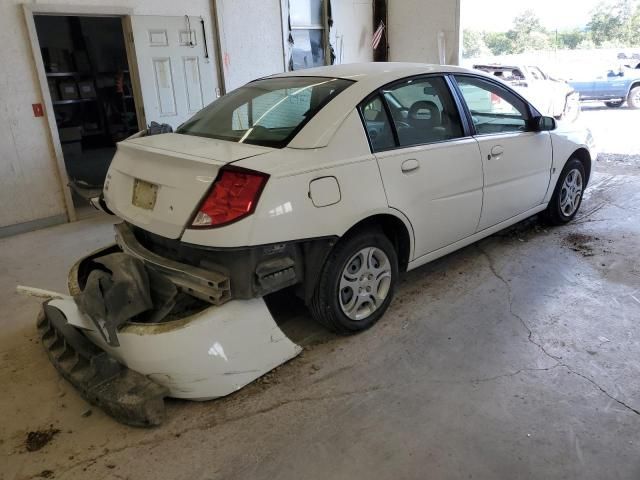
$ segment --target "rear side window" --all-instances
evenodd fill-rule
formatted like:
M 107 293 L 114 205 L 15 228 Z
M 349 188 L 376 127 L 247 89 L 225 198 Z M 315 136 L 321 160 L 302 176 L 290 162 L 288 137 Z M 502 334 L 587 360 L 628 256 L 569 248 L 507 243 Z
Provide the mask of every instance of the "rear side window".
M 445 141 L 458 138 L 463 136 L 463 129 L 457 109 L 444 79 L 440 77 L 429 77 L 408 80 L 384 89 L 383 94 L 390 110 L 401 148 L 402 147 Z
M 455 76 L 456 80 L 471 114 L 473 123 L 478 134 L 493 134 L 511 132 L 526 131 L 530 114 L 528 105 L 522 100 L 501 86 L 477 77 Z
M 364 103 L 361 109 L 361 111 L 367 133 L 373 150 L 380 151 L 396 147 L 391 124 L 382 100 L 379 95 Z
M 281 77 L 254 81 L 227 94 L 206 107 L 177 129 L 177 133 L 280 148 L 286 146 L 301 128 L 324 106 L 353 82 L 350 80 L 320 77 Z

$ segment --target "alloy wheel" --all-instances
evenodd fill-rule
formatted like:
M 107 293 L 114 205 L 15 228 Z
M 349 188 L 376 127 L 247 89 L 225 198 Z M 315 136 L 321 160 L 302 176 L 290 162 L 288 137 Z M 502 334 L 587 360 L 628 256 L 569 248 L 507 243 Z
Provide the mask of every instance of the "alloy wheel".
M 367 247 L 360 250 L 349 259 L 341 275 L 338 294 L 340 306 L 344 314 L 352 320 L 359 321 L 365 319 L 375 312 L 384 302 L 390 291 L 392 272 L 391 264 L 387 256 L 381 249 L 374 247 Z
M 583 188 L 583 181 L 581 172 L 577 169 L 571 169 L 568 173 L 564 181 L 560 194 L 560 208 L 563 214 L 568 217 L 575 213 L 579 206 Z

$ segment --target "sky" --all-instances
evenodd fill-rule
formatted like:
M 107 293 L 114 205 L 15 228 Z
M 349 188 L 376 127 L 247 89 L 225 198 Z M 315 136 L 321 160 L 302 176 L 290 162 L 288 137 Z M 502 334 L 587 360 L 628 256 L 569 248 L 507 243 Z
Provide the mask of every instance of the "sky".
M 513 18 L 527 9 L 532 9 L 541 19 L 544 26 L 550 30 L 561 30 L 579 27 L 584 27 L 590 18 L 590 13 L 601 0 L 467 0 L 462 0 L 461 9 L 461 20 L 463 29 L 491 31 L 506 31 L 511 27 Z

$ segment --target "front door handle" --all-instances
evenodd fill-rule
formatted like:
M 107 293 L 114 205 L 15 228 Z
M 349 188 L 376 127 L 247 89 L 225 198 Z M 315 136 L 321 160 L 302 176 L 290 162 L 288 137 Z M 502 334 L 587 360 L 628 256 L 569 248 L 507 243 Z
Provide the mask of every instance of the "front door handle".
M 417 170 L 420 166 L 419 162 L 415 159 L 408 159 L 403 162 L 401 166 L 401 169 L 403 173 L 408 173 Z
M 502 154 L 504 153 L 504 148 L 500 145 L 495 145 L 491 150 L 491 152 L 488 156 L 488 160 L 491 160 L 492 158 L 497 159 L 499 159 Z

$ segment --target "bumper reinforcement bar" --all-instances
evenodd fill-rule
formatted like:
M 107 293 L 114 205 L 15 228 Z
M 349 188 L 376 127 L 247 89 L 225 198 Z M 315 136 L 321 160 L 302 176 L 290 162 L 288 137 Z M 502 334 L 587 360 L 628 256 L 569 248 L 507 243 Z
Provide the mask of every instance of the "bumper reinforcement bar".
M 115 225 L 116 241 L 122 251 L 139 259 L 152 268 L 168 277 L 175 285 L 187 293 L 200 299 L 215 305 L 219 305 L 231 299 L 230 279 L 226 276 L 214 271 L 209 271 L 165 258 L 152 252 L 139 243 L 135 236 L 125 222 Z

